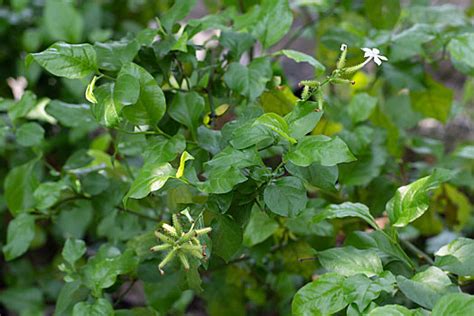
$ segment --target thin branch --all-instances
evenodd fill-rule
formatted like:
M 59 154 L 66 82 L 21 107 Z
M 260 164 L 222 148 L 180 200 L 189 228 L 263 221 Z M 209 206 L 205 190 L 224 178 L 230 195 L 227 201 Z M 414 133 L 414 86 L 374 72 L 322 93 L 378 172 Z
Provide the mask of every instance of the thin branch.
M 402 239 L 399 239 L 401 244 L 406 247 L 409 251 L 416 255 L 419 259 L 423 259 L 427 263 L 431 265 L 435 264 L 434 263 L 433 259 L 427 254 L 410 242 L 410 241 Z

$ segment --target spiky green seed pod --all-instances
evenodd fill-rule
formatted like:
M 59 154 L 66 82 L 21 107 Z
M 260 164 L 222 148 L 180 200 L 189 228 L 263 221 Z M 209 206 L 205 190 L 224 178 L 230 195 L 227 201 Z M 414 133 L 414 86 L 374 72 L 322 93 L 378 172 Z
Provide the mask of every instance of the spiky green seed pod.
M 207 234 L 212 231 L 212 228 L 210 227 L 206 227 L 204 228 L 195 230 L 196 236 L 200 236 L 206 234 Z
M 337 69 L 342 69 L 345 65 L 346 58 L 347 54 L 347 46 L 346 44 L 342 44 L 341 47 L 341 54 L 339 59 L 337 63 Z
M 302 100 L 306 100 L 310 98 L 310 90 L 309 86 L 304 86 L 302 94 Z
M 178 218 L 177 214 L 173 214 L 172 217 L 172 219 L 174 227 L 175 228 L 178 235 L 179 236 L 181 236 L 183 232 L 183 230 Z
M 176 229 L 172 226 L 168 224 L 166 224 L 166 223 L 162 225 L 162 228 L 172 236 L 175 237 L 179 237 L 179 236 Z

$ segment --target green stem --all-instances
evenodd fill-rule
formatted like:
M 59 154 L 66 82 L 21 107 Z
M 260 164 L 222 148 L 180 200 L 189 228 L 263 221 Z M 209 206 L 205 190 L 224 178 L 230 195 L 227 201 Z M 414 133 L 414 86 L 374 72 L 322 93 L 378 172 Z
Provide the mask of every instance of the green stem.
M 406 248 L 420 259 L 423 259 L 427 263 L 431 265 L 435 264 L 434 263 L 433 259 L 427 254 L 410 242 L 410 241 L 402 239 L 399 239 L 401 244 L 406 247 Z

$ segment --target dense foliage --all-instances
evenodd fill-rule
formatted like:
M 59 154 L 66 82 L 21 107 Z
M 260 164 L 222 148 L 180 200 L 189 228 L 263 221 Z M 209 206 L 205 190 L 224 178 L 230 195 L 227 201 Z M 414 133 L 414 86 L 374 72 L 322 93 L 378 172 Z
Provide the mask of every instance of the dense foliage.
M 12 0 L 0 6 L 0 62 L 2 69 L 0 88 L 0 190 L 1 240 L 0 313 L 30 315 L 179 315 L 187 312 L 214 315 L 470 315 L 474 309 L 474 224 L 471 201 L 474 197 L 474 145 L 461 137 L 440 139 L 422 132 L 420 122 L 447 124 L 456 118 L 471 115 L 474 94 L 474 29 L 470 12 L 451 5 L 429 6 L 428 1 L 417 0 L 401 7 L 399 0 L 330 1 L 244 0 L 203 1 L 211 14 L 184 22 L 196 1 L 110 1 Z M 296 85 L 280 66 L 289 60 L 292 66 L 311 68 L 314 75 Z M 315 57 L 289 48 L 299 38 L 311 38 L 316 41 Z

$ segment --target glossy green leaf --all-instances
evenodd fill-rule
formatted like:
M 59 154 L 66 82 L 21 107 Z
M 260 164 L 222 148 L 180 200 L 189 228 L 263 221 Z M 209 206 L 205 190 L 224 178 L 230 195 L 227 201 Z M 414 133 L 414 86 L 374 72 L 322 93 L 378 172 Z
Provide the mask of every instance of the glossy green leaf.
M 63 125 L 67 127 L 84 127 L 93 125 L 93 118 L 91 114 L 90 108 L 88 104 L 72 104 L 64 102 L 57 100 L 53 100 L 48 104 L 46 108 L 46 112 L 55 118 Z
M 256 58 L 247 66 L 237 63 L 231 63 L 224 75 L 224 81 L 230 89 L 252 100 L 253 100 L 260 96 L 264 90 L 266 84 L 271 78 L 271 69 L 269 61 L 267 58 Z
M 386 208 L 392 225 L 398 227 L 403 227 L 423 215 L 429 207 L 429 199 L 428 192 L 438 187 L 441 183 L 451 179 L 452 173 L 444 169 L 439 169 L 434 171 L 432 175 L 420 179 L 408 185 L 398 188 L 393 198 L 387 203 Z
M 169 178 L 175 176 L 176 172 L 174 168 L 168 163 L 158 162 L 154 163 L 150 163 L 144 165 L 135 179 L 131 185 L 130 189 L 124 198 L 124 205 L 129 198 L 140 199 L 144 198 L 150 193 L 158 190 L 162 188 L 165 184 Z
M 452 293 L 454 294 L 445 295 L 437 302 L 432 311 L 432 316 L 443 316 L 447 315 L 454 316 L 466 316 L 471 314 L 474 309 L 474 296 L 463 293 Z
M 414 316 L 416 315 L 414 311 L 407 308 L 401 305 L 390 304 L 379 307 L 377 307 L 371 310 L 368 314 L 370 316 Z
M 95 89 L 95 95 L 98 103 L 92 105 L 91 110 L 92 114 L 96 120 L 107 127 L 112 127 L 118 124 L 120 120 L 120 113 L 122 106 L 121 104 L 114 101 L 114 96 L 115 84 L 105 84 Z
M 278 54 L 282 54 L 298 63 L 304 62 L 309 64 L 314 67 L 316 73 L 320 74 L 324 72 L 326 67 L 313 57 L 304 53 L 297 51 L 289 49 L 285 49 L 278 52 L 276 53 Z
M 137 100 L 134 104 L 124 107 L 122 111 L 123 115 L 132 123 L 136 125 L 148 125 L 155 126 L 163 116 L 166 110 L 166 101 L 163 92 L 152 75 L 143 68 L 133 63 L 128 63 L 123 66 L 120 71 L 119 76 L 128 75 L 134 77 L 138 80 L 140 88 L 139 92 L 139 96 Z
M 98 65 L 99 68 L 110 71 L 118 71 L 123 65 L 133 61 L 139 50 L 140 46 L 136 40 L 129 41 L 125 40 L 117 41 L 102 43 L 98 42 L 94 44 L 94 48 L 96 52 Z
M 364 311 L 370 303 L 379 297 L 382 292 L 393 293 L 395 290 L 395 277 L 389 272 L 385 272 L 379 278 L 372 279 L 363 274 L 357 274 L 347 278 L 344 282 L 344 291 L 346 296 L 346 300 L 350 303 L 355 303 L 360 311 Z
M 392 61 L 401 61 L 406 59 L 423 53 L 423 49 L 422 45 L 436 38 L 434 33 L 433 35 L 433 29 L 429 25 L 421 24 L 415 24 L 410 28 L 403 31 L 397 34 L 393 38 L 393 42 L 389 60 Z
M 57 303 L 55 307 L 55 315 L 64 315 L 71 314 L 74 306 L 78 302 L 86 300 L 89 291 L 85 287 L 81 286 L 81 281 L 72 281 L 74 282 L 65 283 L 60 292 L 57 299 Z
M 196 137 L 196 131 L 200 123 L 200 119 L 205 107 L 205 102 L 203 98 L 198 93 L 194 92 L 182 93 L 184 92 L 178 92 L 174 97 L 172 102 L 168 110 L 168 114 L 175 120 L 180 123 L 186 126 L 191 132 L 195 139 Z
M 230 192 L 236 185 L 243 182 L 247 180 L 247 179 L 238 168 L 231 166 L 222 168 L 215 169 L 210 171 L 205 182 L 201 184 L 201 188 L 204 192 L 218 194 L 222 194 Z
M 319 277 L 317 280 L 307 284 L 299 290 L 295 295 L 292 302 L 292 316 L 331 315 L 345 308 L 348 304 L 345 297 L 343 286 L 345 278 L 339 274 L 335 273 L 326 273 Z
M 121 73 L 117 78 L 113 90 L 113 99 L 114 103 L 124 106 L 135 104 L 138 100 L 140 95 L 140 84 L 139 80 L 135 76 L 125 73 Z
M 374 218 L 370 213 L 369 209 L 366 205 L 359 203 L 345 202 L 341 204 L 332 204 L 319 213 L 313 218 L 313 222 L 316 223 L 326 219 L 340 218 L 351 217 L 357 217 L 362 219 L 375 229 L 379 229 L 379 228 Z
M 274 113 L 266 113 L 255 120 L 254 125 L 262 125 L 270 129 L 275 132 L 284 139 L 293 144 L 297 142 L 294 138 L 288 135 L 289 131 L 287 122 L 280 116 Z
M 97 67 L 96 53 L 93 47 L 89 44 L 78 44 L 56 43 L 43 52 L 31 54 L 32 58 L 44 68 L 54 75 L 71 79 L 82 78 L 96 73 Z
M 435 253 L 436 259 L 434 264 L 442 269 L 461 276 L 474 276 L 474 239 L 459 237 L 441 248 Z
M 265 203 L 272 212 L 281 216 L 290 217 L 294 217 L 306 206 L 307 200 L 306 190 L 300 178 L 288 176 L 274 180 L 267 185 L 264 191 L 264 199 Z
M 195 0 L 177 0 L 170 9 L 163 14 L 161 20 L 162 25 L 166 31 L 170 32 L 174 23 L 175 23 L 184 18 L 190 13 L 196 2 Z
M 373 250 L 362 250 L 349 246 L 350 247 L 333 248 L 319 252 L 318 253 L 318 258 L 324 268 L 330 271 L 333 271 L 345 276 L 349 276 L 357 274 L 364 274 L 369 277 L 380 274 L 383 270 L 382 263 L 377 253 Z
M 9 261 L 14 259 L 20 256 L 25 253 L 28 249 L 34 237 L 35 233 L 35 218 L 33 215 L 26 213 L 21 213 L 8 224 L 7 235 L 7 242 L 2 249 L 6 260 Z
M 36 202 L 35 206 L 39 209 L 46 209 L 52 206 L 59 201 L 62 190 L 66 187 L 64 183 L 58 182 L 43 182 L 36 188 L 33 195 Z
M 313 130 L 316 126 L 320 120 L 324 112 L 315 110 L 319 107 L 317 103 L 318 102 L 306 101 L 304 102 L 298 102 L 291 112 L 285 116 L 285 120 L 288 122 L 290 134 L 293 138 L 299 139 Z
M 340 163 L 349 162 L 356 160 L 345 143 L 340 138 L 336 137 L 333 138 L 322 135 L 318 135 L 316 136 L 307 136 L 301 139 L 295 147 L 293 148 L 286 154 L 285 159 L 298 166 L 306 167 L 314 163 L 318 163 L 324 166 L 333 166 Z
M 316 163 L 314 163 L 307 167 L 303 167 L 297 166 L 290 162 L 285 164 L 285 168 L 293 175 L 298 177 L 302 179 L 311 185 L 325 190 L 335 190 L 335 185 L 338 178 L 338 170 L 337 166 L 322 166 Z

